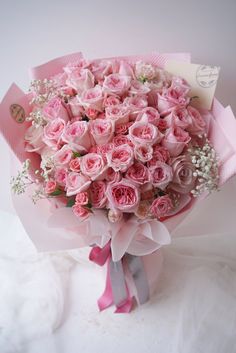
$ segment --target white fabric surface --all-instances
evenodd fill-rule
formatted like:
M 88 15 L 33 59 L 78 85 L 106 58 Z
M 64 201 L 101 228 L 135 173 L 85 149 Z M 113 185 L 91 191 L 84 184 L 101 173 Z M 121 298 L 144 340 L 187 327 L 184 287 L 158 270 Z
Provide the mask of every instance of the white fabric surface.
M 97 351 L 107 353 L 112 349 L 116 352 L 133 350 L 138 353 L 201 353 L 236 353 L 235 339 L 236 325 L 236 239 L 235 229 L 236 189 L 236 179 L 232 179 L 219 193 L 213 194 L 196 208 L 175 232 L 176 237 L 170 246 L 164 249 L 165 259 L 164 267 L 156 293 L 149 302 L 128 315 L 114 314 L 112 308 L 99 314 L 96 304 L 96 300 L 103 290 L 104 282 L 104 271 L 86 260 L 87 251 L 51 254 L 37 254 L 15 215 L 1 211 L 0 216 L 1 233 L 0 244 L 0 353 L 36 353 L 44 351 L 48 353 L 91 353 Z

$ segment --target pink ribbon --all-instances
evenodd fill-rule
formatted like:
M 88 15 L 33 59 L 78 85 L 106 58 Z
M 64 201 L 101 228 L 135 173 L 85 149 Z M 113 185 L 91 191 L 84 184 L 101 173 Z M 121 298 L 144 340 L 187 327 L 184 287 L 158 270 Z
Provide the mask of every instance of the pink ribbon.
M 125 288 L 126 293 L 122 293 L 121 296 L 117 295 L 117 289 L 119 289 L 119 283 L 116 283 L 116 279 L 111 280 L 111 271 L 114 271 L 114 269 L 118 263 L 115 263 L 112 261 L 111 254 L 110 242 L 108 242 L 105 247 L 101 248 L 96 246 L 91 251 L 89 255 L 89 259 L 98 265 L 103 266 L 106 262 L 107 264 L 106 286 L 102 295 L 98 300 L 98 306 L 100 311 L 101 311 L 109 307 L 114 303 L 116 307 L 115 313 L 128 313 L 131 311 L 133 303 L 133 299 L 130 295 L 128 288 L 127 283 L 122 283 Z M 119 265 L 121 266 L 117 272 L 119 279 L 125 281 L 125 276 L 124 278 L 122 259 Z

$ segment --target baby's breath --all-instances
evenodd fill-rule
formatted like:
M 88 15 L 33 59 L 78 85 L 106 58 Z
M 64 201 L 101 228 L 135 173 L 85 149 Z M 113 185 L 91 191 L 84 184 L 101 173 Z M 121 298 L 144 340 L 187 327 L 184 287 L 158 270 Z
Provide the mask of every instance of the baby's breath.
M 11 178 L 11 182 L 10 182 L 12 190 L 15 194 L 19 195 L 24 193 L 26 189 L 26 187 L 32 184 L 33 182 L 30 178 L 28 174 L 29 169 L 30 165 L 30 160 L 28 159 L 23 163 L 22 168 L 22 170 L 18 172 L 17 176 Z
M 33 97 L 30 103 L 41 107 L 49 100 L 57 95 L 57 91 L 56 86 L 53 80 L 45 79 L 43 80 L 33 80 L 31 83 L 29 91 L 33 93 Z
M 192 162 L 195 168 L 194 177 L 197 177 L 197 184 L 195 189 L 191 190 L 192 196 L 196 197 L 205 192 L 211 192 L 218 189 L 219 174 L 218 169 L 218 158 L 214 149 L 211 145 L 208 139 L 205 136 L 205 144 L 201 147 L 193 147 L 189 150 Z

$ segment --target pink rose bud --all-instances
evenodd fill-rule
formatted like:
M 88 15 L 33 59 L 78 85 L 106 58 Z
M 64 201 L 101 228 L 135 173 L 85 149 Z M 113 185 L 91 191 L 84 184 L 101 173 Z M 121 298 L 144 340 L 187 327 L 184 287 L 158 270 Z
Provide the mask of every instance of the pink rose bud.
M 57 186 L 56 181 L 52 180 L 48 181 L 47 181 L 44 189 L 46 194 L 50 194 L 54 192 L 55 191 Z
M 75 216 L 80 217 L 78 218 L 82 218 L 84 219 L 88 217 L 90 213 L 87 209 L 79 204 L 74 204 L 76 205 L 72 206 L 72 210 Z
M 71 171 L 76 172 L 80 172 L 81 168 L 80 167 L 80 158 L 78 157 L 73 159 L 72 159 L 69 164 L 69 167 Z
M 76 193 L 75 202 L 76 204 L 83 205 L 87 205 L 89 201 L 88 194 L 87 192 L 81 192 L 77 194 Z

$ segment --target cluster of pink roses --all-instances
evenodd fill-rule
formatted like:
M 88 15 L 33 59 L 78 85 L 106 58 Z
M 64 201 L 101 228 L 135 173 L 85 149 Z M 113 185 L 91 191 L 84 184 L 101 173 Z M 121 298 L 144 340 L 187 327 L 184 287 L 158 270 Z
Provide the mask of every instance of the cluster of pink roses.
M 190 105 L 189 86 L 181 77 L 173 77 L 168 73 L 148 63 L 138 62 L 132 65 L 125 61 L 99 60 L 91 62 L 81 60 L 65 67 L 63 72 L 53 78 L 55 89 L 54 94 L 42 104 L 35 104 L 32 110 L 41 116 L 40 123 L 32 123 L 25 136 L 27 151 L 40 153 L 41 157 L 44 191 L 49 198 L 57 196 L 71 206 L 75 215 L 83 218 L 89 216 L 93 209 L 103 209 L 107 212 L 109 220 L 113 222 L 120 220 L 124 213 L 133 213 L 140 218 L 154 217 L 162 220 L 180 210 L 179 204 L 183 195 L 190 194 L 196 183 L 196 174 L 188 152 L 188 147 L 201 135 L 205 133 L 206 124 L 199 111 Z

